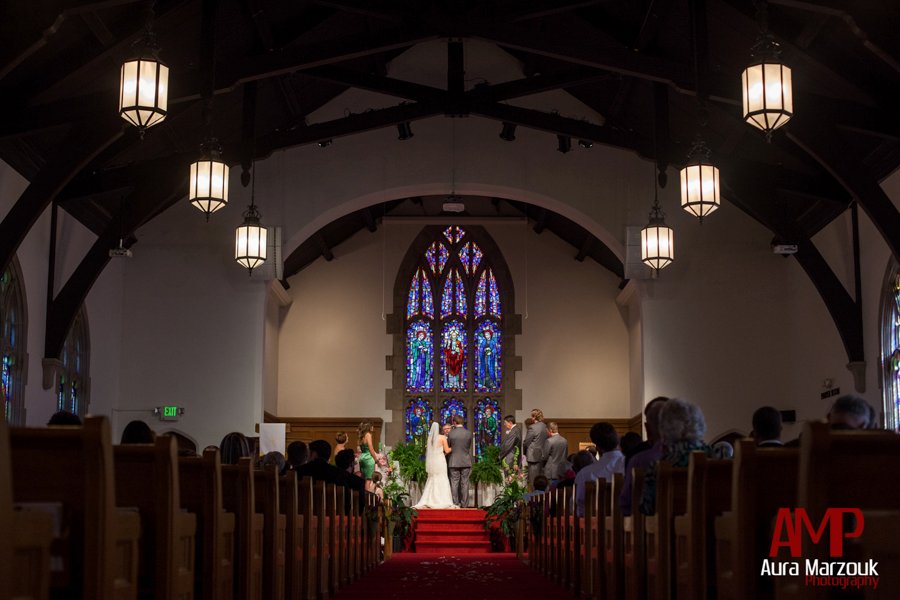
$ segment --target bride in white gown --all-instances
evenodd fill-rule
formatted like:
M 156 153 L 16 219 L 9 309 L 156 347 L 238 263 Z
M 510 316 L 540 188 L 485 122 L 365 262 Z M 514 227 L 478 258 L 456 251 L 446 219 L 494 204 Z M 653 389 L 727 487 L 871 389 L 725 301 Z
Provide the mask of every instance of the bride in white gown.
M 449 480 L 445 455 L 451 451 L 445 436 L 440 434 L 438 425 L 435 421 L 431 426 L 426 445 L 426 470 L 428 477 L 421 498 L 414 508 L 419 509 L 424 508 L 441 509 L 454 508 Z

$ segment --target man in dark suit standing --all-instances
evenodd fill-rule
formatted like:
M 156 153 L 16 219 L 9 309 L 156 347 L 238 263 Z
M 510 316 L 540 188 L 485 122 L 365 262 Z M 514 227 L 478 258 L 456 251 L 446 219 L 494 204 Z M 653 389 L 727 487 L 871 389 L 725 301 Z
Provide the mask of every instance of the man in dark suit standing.
M 523 449 L 528 466 L 528 480 L 530 489 L 534 490 L 534 479 L 539 475 L 543 474 L 543 464 L 547 458 L 543 455 L 544 443 L 548 439 L 547 428 L 543 421 L 544 417 L 541 409 L 533 409 L 531 413 L 532 424 L 529 426 L 523 442 Z
M 544 444 L 544 456 L 545 460 L 544 475 L 552 482 L 562 480 L 567 469 L 567 464 L 568 444 L 566 439 L 558 433 L 558 427 L 556 423 L 552 422 L 548 425 L 548 438 Z
M 452 500 L 455 505 L 464 507 L 468 504 L 469 476 L 472 465 L 471 451 L 473 438 L 472 433 L 465 429 L 462 416 L 456 415 L 453 419 L 453 428 L 448 436 L 448 443 L 451 449 L 448 466 Z
M 516 423 L 514 415 L 509 415 L 504 418 L 504 430 L 500 446 L 499 458 L 511 467 L 518 465 L 521 456 L 516 453 L 517 448 L 521 452 L 522 435 L 521 429 Z

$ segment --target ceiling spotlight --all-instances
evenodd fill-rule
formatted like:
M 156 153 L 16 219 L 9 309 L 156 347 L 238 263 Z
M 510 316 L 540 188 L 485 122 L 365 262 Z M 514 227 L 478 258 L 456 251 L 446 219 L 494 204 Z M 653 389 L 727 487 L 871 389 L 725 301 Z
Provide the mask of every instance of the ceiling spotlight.
M 562 153 L 567 153 L 571 151 L 571 137 L 562 135 L 557 135 L 558 141 L 558 146 L 557 150 Z
M 589 149 L 593 147 L 593 142 L 589 140 L 581 139 L 578 141 L 578 145 L 582 148 L 587 149 Z
M 333 141 L 332 139 L 327 139 L 318 142 L 318 146 L 321 148 L 325 148 L 331 145 L 332 145 Z
M 415 136 L 411 130 L 410 122 L 404 122 L 397 125 L 398 133 L 398 140 L 407 140 Z
M 505 122 L 503 122 L 502 127 L 501 133 L 499 135 L 500 139 L 510 142 L 514 141 L 516 139 L 515 136 L 516 124 Z

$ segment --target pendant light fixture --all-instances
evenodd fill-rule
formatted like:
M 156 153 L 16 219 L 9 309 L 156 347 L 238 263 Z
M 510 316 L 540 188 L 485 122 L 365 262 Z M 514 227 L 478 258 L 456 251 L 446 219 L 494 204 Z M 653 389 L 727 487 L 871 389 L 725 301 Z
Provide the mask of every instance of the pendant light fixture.
M 791 69 L 780 60 L 780 47 L 768 30 L 767 15 L 767 3 L 762 0 L 757 3 L 757 15 L 760 27 L 760 34 L 751 52 L 753 63 L 744 70 L 742 76 L 742 94 L 743 120 L 766 133 L 766 140 L 770 141 L 774 130 L 786 124 L 793 115 L 792 82 Z
M 127 60 L 122 64 L 120 76 L 119 113 L 122 118 L 139 129 L 142 135 L 146 129 L 163 121 L 167 115 L 168 103 L 167 99 L 169 68 L 158 59 L 159 49 L 152 26 L 155 3 L 151 2 L 147 12 L 146 29 L 143 38 L 135 44 L 141 48 L 135 52 L 136 57 Z
M 221 158 L 221 148 L 215 138 L 208 138 L 201 146 L 201 158 L 190 165 L 190 178 L 189 199 L 192 205 L 204 213 L 208 222 L 210 215 L 225 206 L 228 200 L 229 167 Z
M 719 169 L 710 161 L 710 151 L 699 134 L 688 157 L 688 163 L 680 170 L 681 207 L 701 220 L 720 207 L 720 192 Z
M 641 252 L 642 262 L 651 268 L 659 270 L 674 262 L 674 230 L 665 224 L 663 212 L 658 201 L 658 185 L 654 179 L 654 202 L 649 215 L 649 222 L 641 231 Z
M 267 257 L 267 230 L 260 223 L 261 216 L 255 205 L 255 162 L 253 168 L 251 192 L 251 202 L 244 214 L 244 222 L 236 229 L 235 238 L 235 260 L 242 266 L 248 269 L 248 273 L 252 275 L 252 270 L 265 262 Z

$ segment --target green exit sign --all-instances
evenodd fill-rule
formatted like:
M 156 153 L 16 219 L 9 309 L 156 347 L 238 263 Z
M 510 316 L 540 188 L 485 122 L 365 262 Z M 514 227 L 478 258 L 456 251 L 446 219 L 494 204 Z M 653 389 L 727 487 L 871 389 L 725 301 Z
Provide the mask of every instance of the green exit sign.
M 184 409 L 177 406 L 164 406 L 156 408 L 156 412 L 160 420 L 167 421 L 171 421 L 178 420 L 184 413 Z

